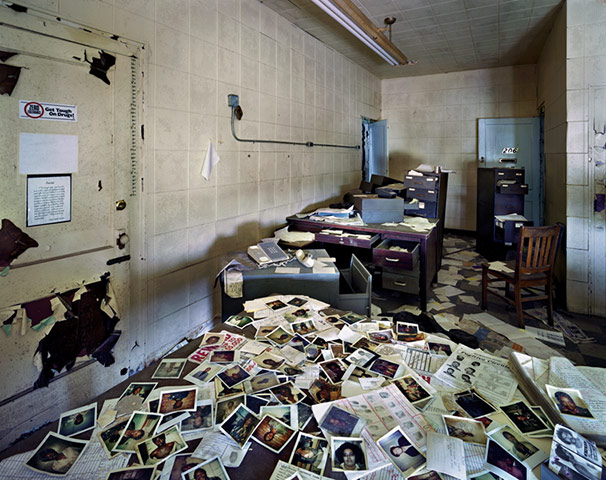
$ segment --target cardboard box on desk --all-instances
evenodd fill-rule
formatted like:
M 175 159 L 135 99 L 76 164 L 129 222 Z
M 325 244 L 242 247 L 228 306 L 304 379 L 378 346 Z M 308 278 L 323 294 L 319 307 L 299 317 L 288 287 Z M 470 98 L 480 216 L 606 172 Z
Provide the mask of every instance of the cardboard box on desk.
M 404 199 L 400 197 L 392 198 L 381 198 L 377 195 L 354 195 L 354 204 L 356 209 L 360 214 L 364 222 L 369 223 L 400 222 L 403 220 L 404 212 Z

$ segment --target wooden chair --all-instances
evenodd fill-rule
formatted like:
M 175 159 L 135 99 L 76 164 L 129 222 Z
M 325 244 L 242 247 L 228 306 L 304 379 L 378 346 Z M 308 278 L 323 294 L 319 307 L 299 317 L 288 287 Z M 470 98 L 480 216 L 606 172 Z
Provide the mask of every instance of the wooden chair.
M 542 300 L 547 300 L 548 323 L 553 326 L 552 286 L 553 269 L 558 248 L 562 227 L 561 223 L 553 226 L 533 227 L 521 226 L 516 261 L 504 262 L 514 272 L 504 272 L 491 269 L 488 264 L 482 264 L 482 310 L 487 309 L 487 294 L 490 293 L 500 297 L 515 306 L 519 328 L 524 328 L 523 307 L 523 302 Z M 513 299 L 494 290 L 488 288 L 489 282 L 506 281 L 506 295 L 509 291 L 509 286 L 512 285 L 514 289 Z M 527 288 L 545 286 L 545 295 L 537 295 L 536 291 L 531 291 L 530 295 L 522 296 L 522 290 L 529 292 Z

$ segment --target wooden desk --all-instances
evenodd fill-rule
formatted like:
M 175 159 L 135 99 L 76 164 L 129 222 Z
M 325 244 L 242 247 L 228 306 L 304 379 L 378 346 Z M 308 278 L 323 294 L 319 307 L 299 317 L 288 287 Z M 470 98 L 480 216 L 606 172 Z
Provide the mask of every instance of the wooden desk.
M 427 295 L 432 282 L 436 280 L 437 275 L 439 254 L 438 247 L 438 220 L 428 220 L 436 225 L 428 232 L 418 232 L 406 226 L 387 227 L 380 224 L 368 224 L 361 226 L 354 226 L 315 221 L 305 218 L 299 218 L 295 216 L 291 216 L 286 219 L 295 230 L 313 232 L 315 233 L 327 228 L 332 228 L 347 231 L 354 231 L 381 235 L 381 240 L 389 239 L 409 241 L 418 243 L 420 256 L 419 288 L 420 308 L 425 312 L 427 304 Z

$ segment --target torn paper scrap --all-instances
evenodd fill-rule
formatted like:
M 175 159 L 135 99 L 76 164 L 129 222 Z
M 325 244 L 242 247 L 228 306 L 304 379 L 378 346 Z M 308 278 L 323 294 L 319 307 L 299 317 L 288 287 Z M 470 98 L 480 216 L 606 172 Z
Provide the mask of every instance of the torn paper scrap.
M 201 175 L 207 180 L 209 180 L 212 170 L 216 164 L 220 161 L 220 157 L 214 148 L 211 141 L 209 141 L 209 145 L 204 161 L 201 171 Z

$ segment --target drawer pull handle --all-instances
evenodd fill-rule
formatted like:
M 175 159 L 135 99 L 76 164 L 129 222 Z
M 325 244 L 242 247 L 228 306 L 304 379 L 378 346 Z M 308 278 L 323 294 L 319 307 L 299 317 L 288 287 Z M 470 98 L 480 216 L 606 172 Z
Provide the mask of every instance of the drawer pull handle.
M 339 240 L 339 244 L 344 244 L 344 240 L 340 239 L 342 240 Z
M 391 262 L 399 262 L 399 259 L 395 259 L 386 257 L 385 260 Z
M 394 281 L 394 284 L 397 286 L 401 286 L 403 287 L 407 285 L 407 283 L 406 282 L 402 282 Z

